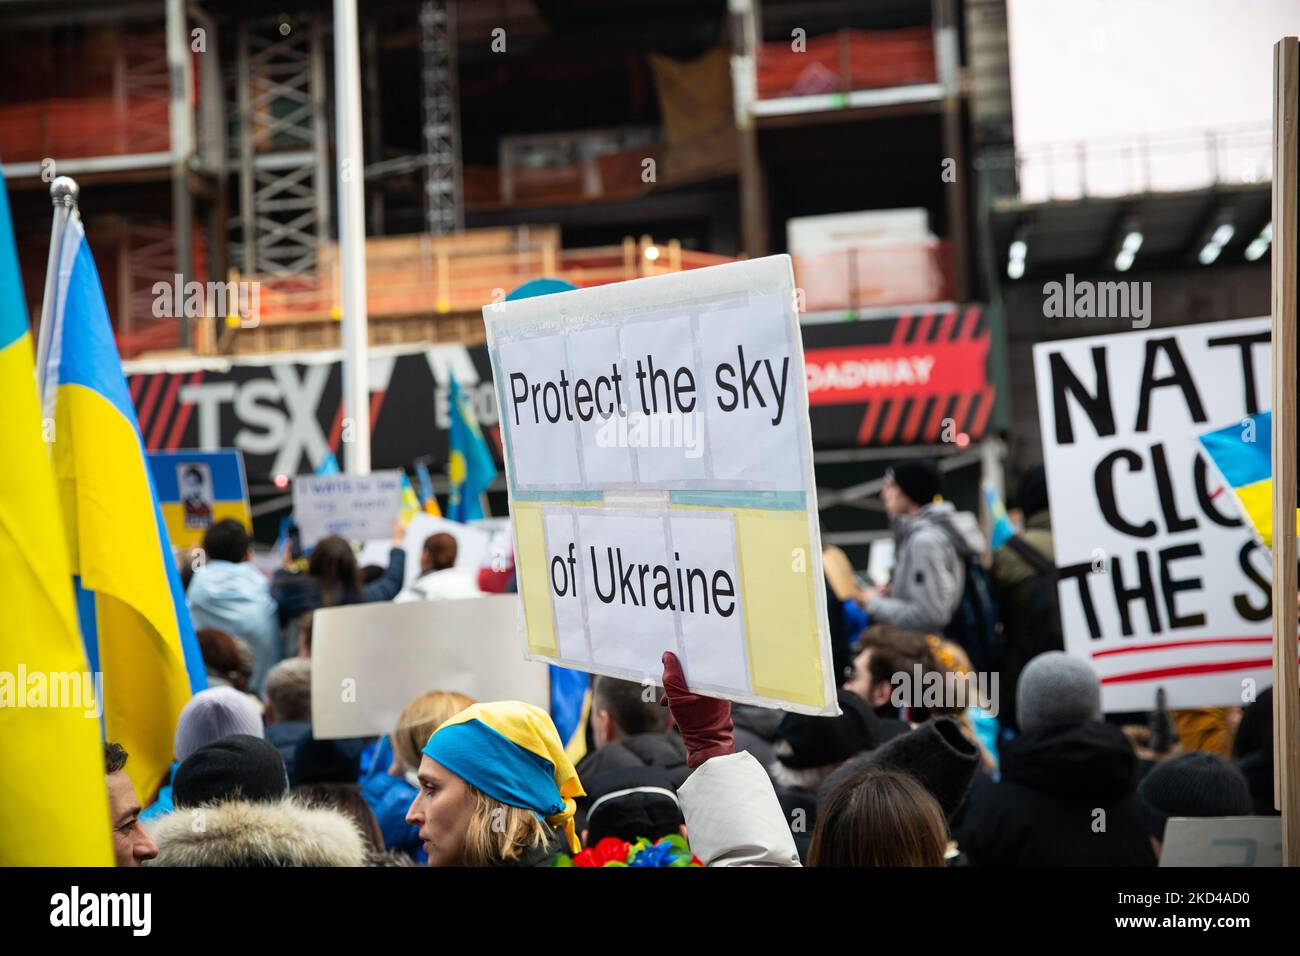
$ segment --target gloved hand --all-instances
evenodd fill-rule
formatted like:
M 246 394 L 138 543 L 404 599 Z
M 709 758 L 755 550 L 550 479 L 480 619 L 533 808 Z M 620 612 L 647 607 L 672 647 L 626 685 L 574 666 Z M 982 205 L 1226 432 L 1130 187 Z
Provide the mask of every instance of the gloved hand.
M 659 704 L 668 706 L 679 729 L 688 753 L 688 766 L 694 770 L 712 757 L 735 753 L 730 701 L 702 696 L 691 692 L 686 684 L 679 659 L 671 652 L 665 652 L 662 658 L 664 695 Z

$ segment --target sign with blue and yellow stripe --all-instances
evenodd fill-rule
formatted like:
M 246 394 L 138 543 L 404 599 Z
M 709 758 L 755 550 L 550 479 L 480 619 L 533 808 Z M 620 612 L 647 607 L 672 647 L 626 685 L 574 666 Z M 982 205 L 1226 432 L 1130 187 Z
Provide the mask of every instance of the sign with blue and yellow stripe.
M 225 519 L 239 520 L 251 532 L 252 526 L 247 484 L 242 454 L 237 448 L 211 451 L 182 450 L 149 453 L 148 460 L 172 548 L 182 549 L 200 545 L 208 526 Z

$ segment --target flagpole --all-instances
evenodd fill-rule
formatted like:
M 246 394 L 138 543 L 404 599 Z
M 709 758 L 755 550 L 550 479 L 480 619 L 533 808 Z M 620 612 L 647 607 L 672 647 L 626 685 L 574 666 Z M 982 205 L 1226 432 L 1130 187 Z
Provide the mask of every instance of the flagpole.
M 42 305 L 36 360 L 37 389 L 42 401 L 42 413 L 46 414 L 45 399 L 45 386 L 47 379 L 48 354 L 51 344 L 58 283 L 58 275 L 63 237 L 72 214 L 77 208 L 80 187 L 72 177 L 60 176 L 51 183 L 50 192 L 53 208 L 51 236 Z
M 361 136 L 360 79 L 356 0 L 334 0 L 336 131 L 338 174 L 339 247 L 342 270 L 343 407 L 345 416 L 352 418 L 351 441 L 347 443 L 344 468 L 347 474 L 369 475 L 371 454 L 370 439 L 364 205 L 364 161 Z

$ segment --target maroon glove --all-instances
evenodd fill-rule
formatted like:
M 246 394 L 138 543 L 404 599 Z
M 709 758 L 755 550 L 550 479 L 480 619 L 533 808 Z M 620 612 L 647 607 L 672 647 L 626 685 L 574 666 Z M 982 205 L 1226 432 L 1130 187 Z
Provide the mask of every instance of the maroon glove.
M 688 766 L 694 770 L 712 757 L 735 753 L 730 701 L 706 697 L 693 693 L 688 689 L 679 660 L 673 652 L 665 652 L 662 656 L 664 697 L 660 701 L 660 705 L 667 705 L 680 731 L 688 753 Z

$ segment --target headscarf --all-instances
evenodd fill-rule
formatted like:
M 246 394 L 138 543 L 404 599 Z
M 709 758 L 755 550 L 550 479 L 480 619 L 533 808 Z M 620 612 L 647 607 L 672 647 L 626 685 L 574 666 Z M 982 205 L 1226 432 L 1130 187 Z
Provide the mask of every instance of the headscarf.
M 532 810 L 552 827 L 563 832 L 573 853 L 581 849 L 574 825 L 575 798 L 586 795 L 552 721 L 544 709 L 518 701 L 475 703 L 440 725 L 421 752 L 485 794 L 506 805 Z

